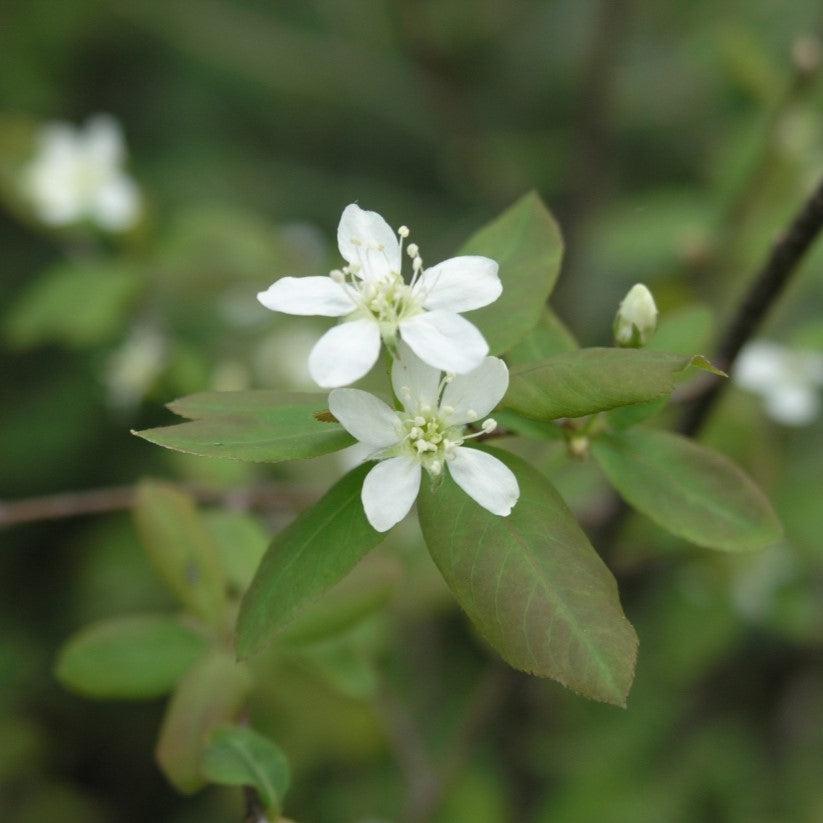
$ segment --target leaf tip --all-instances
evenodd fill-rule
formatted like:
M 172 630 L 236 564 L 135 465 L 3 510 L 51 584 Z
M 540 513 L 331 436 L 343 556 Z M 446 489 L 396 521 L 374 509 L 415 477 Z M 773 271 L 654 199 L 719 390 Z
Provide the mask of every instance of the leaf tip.
M 708 372 L 722 378 L 728 378 L 729 376 L 726 372 L 713 365 L 709 359 L 702 355 L 694 355 L 687 364 L 686 367 L 693 366 Z

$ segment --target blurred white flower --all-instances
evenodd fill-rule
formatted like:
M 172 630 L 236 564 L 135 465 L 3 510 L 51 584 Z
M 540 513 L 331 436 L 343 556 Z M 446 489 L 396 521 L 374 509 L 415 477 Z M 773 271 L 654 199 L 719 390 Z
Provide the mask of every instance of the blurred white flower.
M 631 347 L 638 348 L 647 344 L 656 330 L 658 315 L 658 311 L 653 296 L 650 291 L 644 284 L 638 283 L 632 287 L 621 302 L 614 323 L 614 336 L 616 344 L 621 347 Z
M 136 185 L 123 169 L 126 151 L 120 126 L 111 116 L 99 115 L 89 119 L 82 129 L 67 123 L 55 123 L 44 126 L 39 133 L 37 152 L 30 164 L 23 170 L 22 181 L 23 193 L 31 203 L 38 218 L 47 225 L 61 227 L 87 220 L 108 231 L 125 231 L 135 224 L 141 213 L 141 197 Z
M 482 256 L 457 256 L 425 270 L 416 244 L 410 243 L 406 250 L 412 264 L 412 278 L 407 285 L 402 276 L 403 240 L 409 236 L 409 228 L 401 227 L 396 234 L 380 215 L 351 204 L 344 209 L 338 229 L 338 246 L 348 265 L 325 276 L 282 277 L 257 297 L 266 308 L 290 314 L 344 317 L 346 321 L 323 334 L 309 356 L 309 369 L 314 380 L 322 387 L 336 387 L 352 383 L 365 375 L 376 362 L 382 340 L 393 351 L 400 336 L 424 362 L 435 368 L 463 374 L 477 367 L 489 351 L 487 343 L 476 327 L 459 314 L 493 303 L 502 291 L 497 262 Z
M 812 351 L 798 351 L 767 341 L 756 341 L 747 345 L 739 355 L 732 374 L 733 379 L 740 387 L 758 395 L 763 399 L 767 413 L 776 421 L 789 426 L 801 426 L 810 423 L 819 415 L 821 406 L 819 391 L 823 383 L 823 355 Z
M 104 379 L 108 394 L 109 403 L 115 408 L 127 410 L 137 405 L 144 397 L 164 367 L 167 359 L 167 345 L 164 337 L 156 328 L 142 325 L 134 328 L 121 346 L 111 354 L 106 365 Z
M 371 458 L 379 461 L 365 477 L 361 495 L 366 516 L 376 531 L 387 531 L 406 516 L 417 496 L 424 468 L 431 477 L 438 477 L 446 466 L 454 482 L 480 505 L 497 515 L 508 516 L 521 494 L 515 475 L 499 460 L 486 452 L 462 446 L 466 440 L 494 430 L 497 426 L 493 419 L 486 419 L 476 434 L 465 434 L 465 425 L 483 419 L 501 400 L 508 386 L 508 370 L 503 360 L 487 356 L 477 368 L 465 375 L 445 375 L 421 361 L 402 343 L 391 374 L 394 391 L 404 408 L 397 412 L 373 395 L 359 389 L 337 388 L 329 394 L 329 409 L 347 431 L 371 450 Z

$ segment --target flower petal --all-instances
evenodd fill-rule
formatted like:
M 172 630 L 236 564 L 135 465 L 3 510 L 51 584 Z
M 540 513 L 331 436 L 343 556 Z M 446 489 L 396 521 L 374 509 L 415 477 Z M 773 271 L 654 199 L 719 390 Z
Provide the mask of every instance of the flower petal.
M 380 335 L 378 326 L 371 318 L 345 322 L 330 329 L 316 343 L 309 356 L 309 372 L 317 384 L 325 388 L 332 388 L 349 384 L 361 378 L 371 369 L 378 357 L 380 349 Z
M 772 391 L 765 394 L 765 400 L 766 410 L 773 419 L 780 423 L 790 426 L 801 426 L 811 424 L 820 413 L 820 402 L 815 388 L 801 383 L 779 383 L 773 387 Z
M 91 205 L 91 211 L 98 224 L 104 228 L 115 231 L 127 229 L 135 223 L 139 217 L 141 206 L 140 193 L 135 183 L 125 175 L 115 175 L 104 185 L 99 188 Z
M 445 311 L 434 311 L 420 313 L 400 322 L 400 330 L 403 339 L 423 361 L 436 368 L 459 374 L 467 373 L 478 367 L 488 352 L 488 344 L 475 326 L 457 314 Z
M 377 531 L 385 532 L 405 517 L 417 497 L 421 479 L 421 465 L 408 457 L 393 457 L 378 463 L 366 476 L 362 488 L 361 497 L 366 515 L 370 523 Z
M 433 408 L 437 405 L 437 395 L 440 381 L 441 371 L 427 364 L 414 354 L 410 347 L 401 340 L 398 345 L 398 357 L 394 362 L 391 373 L 392 384 L 395 394 L 403 404 L 404 408 L 409 411 L 416 411 L 422 406 Z
M 351 264 L 360 267 L 357 274 L 365 280 L 377 280 L 385 277 L 391 272 L 400 273 L 401 255 L 398 237 L 380 214 L 364 210 L 355 204 L 350 204 L 344 209 L 338 228 L 338 245 L 342 256 Z
M 460 256 L 442 262 L 424 271 L 415 287 L 415 294 L 422 299 L 424 307 L 430 310 L 444 309 L 453 312 L 470 311 L 487 305 L 495 301 L 502 292 L 502 284 L 498 275 L 499 266 L 495 260 L 481 256 Z
M 114 118 L 108 115 L 102 114 L 91 117 L 87 122 L 85 128 L 85 144 L 86 160 L 98 168 L 105 167 L 114 168 L 123 161 L 125 154 L 125 143 L 120 125 Z
M 284 277 L 276 281 L 266 290 L 257 294 L 258 301 L 268 309 L 294 315 L 313 315 L 334 317 L 343 316 L 352 312 L 356 307 L 344 287 L 327 276 L 309 276 L 307 277 Z
M 474 448 L 457 447 L 454 451 L 454 457 L 446 463 L 456 484 L 480 505 L 496 515 L 508 516 L 520 495 L 519 485 L 515 476 L 501 461 L 489 454 Z
M 467 423 L 482 419 L 501 401 L 508 387 L 509 375 L 507 366 L 501 359 L 494 357 L 486 357 L 479 367 L 464 375 L 456 375 L 451 382 L 446 385 L 441 402 L 441 411 L 449 407 L 454 411 L 448 413 L 449 421 L 454 424 Z
M 384 402 L 370 393 L 358 389 L 338 388 L 329 393 L 329 409 L 345 429 L 361 442 L 377 448 L 384 448 L 396 444 L 400 439 L 400 421 L 397 414 Z

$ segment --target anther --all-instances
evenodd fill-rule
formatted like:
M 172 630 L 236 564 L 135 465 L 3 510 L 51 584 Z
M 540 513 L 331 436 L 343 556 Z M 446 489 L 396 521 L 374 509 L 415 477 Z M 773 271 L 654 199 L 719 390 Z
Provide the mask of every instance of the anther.
M 406 252 L 409 257 L 412 258 L 419 256 L 419 246 L 415 243 L 410 243 L 407 247 Z
M 489 418 L 482 422 L 481 427 L 486 434 L 493 432 L 497 427 L 497 422 L 493 418 Z

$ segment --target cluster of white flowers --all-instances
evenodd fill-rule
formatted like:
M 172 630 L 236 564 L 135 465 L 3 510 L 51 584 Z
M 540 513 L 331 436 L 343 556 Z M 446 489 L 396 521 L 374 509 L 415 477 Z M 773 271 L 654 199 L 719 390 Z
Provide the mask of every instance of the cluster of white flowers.
M 45 126 L 39 134 L 36 155 L 22 174 L 22 194 L 30 203 L 38 219 L 49 226 L 62 227 L 88 221 L 106 231 L 117 232 L 128 230 L 138 221 L 141 211 L 141 197 L 136 184 L 124 171 L 126 151 L 121 129 L 114 119 L 104 114 L 89 119 L 84 128 L 78 128 L 68 123 L 55 123 Z
M 387 531 L 407 514 L 418 495 L 423 469 L 435 479 L 447 468 L 455 483 L 487 510 L 504 517 L 509 514 L 520 495 L 514 474 L 496 457 L 463 445 L 466 440 L 494 431 L 497 423 L 486 415 L 500 402 L 508 386 L 508 369 L 501 359 L 488 356 L 488 346 L 479 330 L 459 314 L 493 303 L 502 292 L 497 262 L 482 256 L 460 256 L 425 269 L 418 245 L 409 242 L 404 250 L 412 267 L 408 283 L 402 275 L 403 246 L 410 232 L 404 225 L 395 233 L 380 215 L 351 204 L 344 209 L 338 229 L 338 246 L 347 264 L 326 276 L 282 277 L 257 297 L 266 308 L 290 314 L 341 317 L 344 321 L 326 332 L 314 346 L 308 360 L 310 375 L 320 386 L 334 389 L 329 396 L 329 410 L 378 463 L 366 476 L 361 495 L 368 521 L 379 531 Z M 339 388 L 362 378 L 376 362 L 383 342 L 393 359 L 391 383 L 402 410 L 396 412 L 376 396 L 357 389 Z M 467 433 L 466 426 L 482 421 L 479 431 Z
M 741 387 L 762 397 L 767 414 L 782 425 L 799 426 L 810 424 L 819 414 L 821 407 L 820 390 L 823 385 L 823 353 L 794 350 L 768 341 L 756 341 L 747 345 L 739 355 L 732 375 L 735 382 Z

